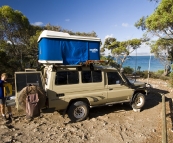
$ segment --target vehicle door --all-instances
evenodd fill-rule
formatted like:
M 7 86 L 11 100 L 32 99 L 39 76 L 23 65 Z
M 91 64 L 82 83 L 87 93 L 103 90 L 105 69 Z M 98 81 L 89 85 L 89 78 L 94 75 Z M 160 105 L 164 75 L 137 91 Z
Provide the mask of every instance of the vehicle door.
M 107 73 L 106 71 L 107 83 L 107 90 L 108 98 L 108 102 L 116 102 L 130 100 L 131 96 L 133 95 L 134 90 L 129 87 L 128 86 L 123 83 L 125 83 L 120 75 L 117 71 L 108 71 Z
M 27 86 L 31 84 L 34 85 L 39 86 L 41 90 L 42 88 L 44 91 L 44 81 L 41 71 L 27 71 L 29 72 L 25 71 L 27 72 L 15 72 L 15 100 L 17 109 L 20 110 L 20 107 L 18 102 L 18 98 L 22 89 Z

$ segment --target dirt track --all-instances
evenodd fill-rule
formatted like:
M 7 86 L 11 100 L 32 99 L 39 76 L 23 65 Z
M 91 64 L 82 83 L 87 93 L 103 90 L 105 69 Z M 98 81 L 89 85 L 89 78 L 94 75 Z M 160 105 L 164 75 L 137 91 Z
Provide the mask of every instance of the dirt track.
M 141 112 L 134 112 L 130 106 L 125 104 L 118 104 L 111 106 L 107 106 L 95 108 L 90 109 L 89 118 L 84 121 L 76 123 L 71 123 L 67 115 L 63 118 L 61 114 L 56 111 L 51 112 L 51 110 L 44 111 L 41 116 L 29 122 L 25 120 L 25 116 L 21 113 L 18 113 L 14 108 L 13 110 L 15 114 L 13 122 L 6 122 L 0 121 L 0 142 L 31 143 L 29 142 L 36 143 L 42 142 L 45 143 L 65 142 L 76 143 L 126 143 L 158 143 L 162 141 L 161 130 L 161 96 L 159 92 L 166 93 L 167 108 L 168 130 L 168 140 L 170 143 L 172 142 L 171 138 L 172 132 L 171 133 L 172 124 L 170 110 L 168 101 L 171 101 L 170 98 L 173 98 L 173 90 L 166 82 L 159 80 L 150 80 L 150 82 L 153 86 L 151 92 L 146 98 L 146 104 Z

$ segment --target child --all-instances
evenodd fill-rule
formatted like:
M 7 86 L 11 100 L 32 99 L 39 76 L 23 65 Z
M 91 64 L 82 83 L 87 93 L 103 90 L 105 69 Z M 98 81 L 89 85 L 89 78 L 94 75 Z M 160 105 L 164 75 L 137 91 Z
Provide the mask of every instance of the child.
M 5 121 L 7 119 L 5 113 L 5 104 L 4 89 L 4 85 L 2 85 L 6 82 L 7 76 L 6 72 L 5 74 L 4 72 L 1 76 L 0 83 L 0 111 L 2 115 L 2 117 Z M 12 119 L 11 107 L 6 107 L 8 108 L 8 112 L 9 114 L 8 119 Z

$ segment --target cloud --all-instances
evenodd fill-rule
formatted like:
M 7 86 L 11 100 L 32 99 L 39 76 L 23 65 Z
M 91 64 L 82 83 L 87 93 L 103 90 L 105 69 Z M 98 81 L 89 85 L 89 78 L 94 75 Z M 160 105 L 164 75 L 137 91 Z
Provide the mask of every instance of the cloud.
M 144 45 L 142 44 L 137 50 L 137 51 L 136 50 L 131 53 L 130 55 L 132 56 L 136 56 L 136 51 L 137 53 L 137 56 L 146 56 L 150 55 L 150 47 L 148 45 Z M 153 54 L 152 53 L 152 55 L 153 55 Z
M 109 34 L 111 35 L 107 35 L 106 34 L 105 39 L 109 37 L 113 37 L 113 34 Z
M 69 19 L 65 19 L 66 22 L 69 22 L 71 20 Z
M 122 26 L 125 27 L 129 27 L 131 26 L 127 23 L 122 23 Z
M 36 23 L 32 23 L 32 25 L 39 26 L 43 25 L 43 22 L 34 22 Z

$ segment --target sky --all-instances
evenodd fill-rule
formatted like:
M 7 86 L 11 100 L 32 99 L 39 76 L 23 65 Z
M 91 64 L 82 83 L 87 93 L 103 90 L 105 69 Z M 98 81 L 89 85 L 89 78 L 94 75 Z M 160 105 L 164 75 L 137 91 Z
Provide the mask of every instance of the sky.
M 158 4 L 154 2 L 150 2 L 149 0 L 0 0 L 0 7 L 7 5 L 14 9 L 14 10 L 18 10 L 22 12 L 29 20 L 31 24 L 43 26 L 49 23 L 56 26 L 60 26 L 64 29 L 70 30 L 74 32 L 90 32 L 95 31 L 98 36 L 102 41 L 103 44 L 106 37 L 113 37 L 120 41 L 124 41 L 129 40 L 135 38 L 142 38 L 144 31 L 138 29 L 133 25 L 143 16 L 151 15 Z M 150 55 L 150 48 L 144 45 L 137 51 L 137 55 Z M 106 54 L 110 53 L 106 50 Z M 134 52 L 132 55 L 136 53 Z

